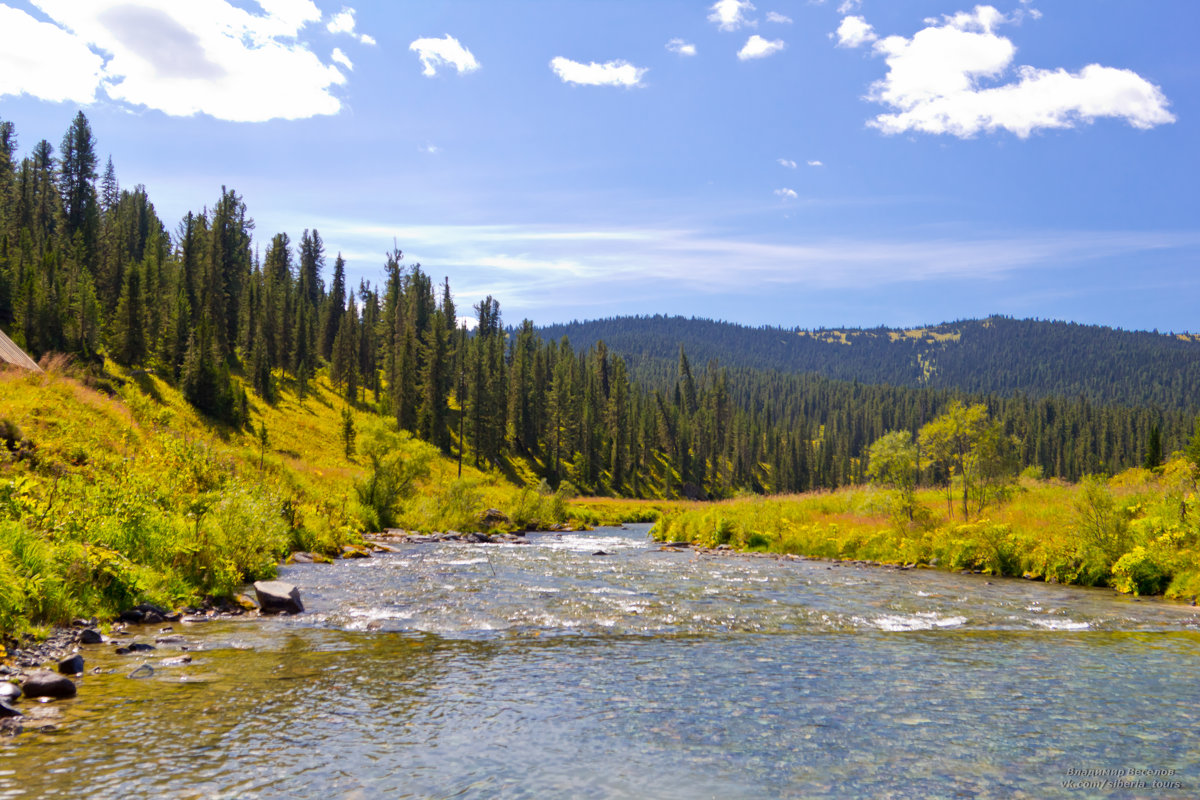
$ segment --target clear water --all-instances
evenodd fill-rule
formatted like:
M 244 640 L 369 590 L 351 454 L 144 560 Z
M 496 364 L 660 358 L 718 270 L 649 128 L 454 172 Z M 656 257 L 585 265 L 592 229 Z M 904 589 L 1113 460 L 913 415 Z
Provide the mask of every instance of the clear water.
M 660 551 L 640 525 L 585 534 L 531 534 L 531 545 L 422 544 L 372 559 L 285 568 L 281 577 L 300 586 L 309 614 L 287 619 L 224 621 L 174 627 L 189 640 L 190 665 L 162 666 L 180 645 L 134 656 L 115 656 L 112 644 L 84 648 L 89 670 L 77 699 L 43 706 L 23 703 L 37 729 L 0 744 L 0 798 L 398 798 L 402 797 L 623 798 L 1102 798 L 1200 797 L 1200 619 L 1193 608 L 1131 600 L 1106 592 L 923 571 L 900 572 L 812 562 Z M 1121 778 L 1147 787 L 1072 788 L 1066 781 L 1097 781 L 1072 770 L 1174 770 L 1170 775 Z M 143 662 L 156 670 L 149 679 L 127 677 Z

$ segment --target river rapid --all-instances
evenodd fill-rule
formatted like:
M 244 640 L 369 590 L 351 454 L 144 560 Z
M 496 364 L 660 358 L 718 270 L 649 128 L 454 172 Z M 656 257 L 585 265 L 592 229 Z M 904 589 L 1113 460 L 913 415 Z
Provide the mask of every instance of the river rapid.
M 0 798 L 722 798 L 1167 798 L 1200 796 L 1200 618 L 1193 608 L 1115 596 L 1110 592 L 920 570 L 902 571 L 801 560 L 665 551 L 647 538 L 647 525 L 577 534 L 530 534 L 526 545 L 415 544 L 369 559 L 282 568 L 280 578 L 300 587 L 307 612 L 294 618 L 225 620 L 173 626 L 186 641 L 161 643 L 154 652 L 117 656 L 111 643 L 82 648 L 88 666 L 77 698 L 42 706 L 23 700 L 28 732 L 0 742 Z M 134 631 L 141 642 L 165 635 L 157 626 Z M 163 665 L 186 645 L 190 664 Z M 144 663 L 154 670 L 148 678 L 128 677 Z

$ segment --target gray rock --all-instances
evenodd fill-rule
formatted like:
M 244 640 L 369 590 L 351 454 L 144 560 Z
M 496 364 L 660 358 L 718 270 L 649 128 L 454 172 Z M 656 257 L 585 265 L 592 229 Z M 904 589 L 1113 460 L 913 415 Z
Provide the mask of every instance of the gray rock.
M 299 591 L 295 586 L 281 581 L 261 581 L 253 583 L 254 588 L 262 613 L 266 614 L 285 613 L 302 613 L 304 610 Z
M 28 676 L 22 687 L 23 694 L 29 698 L 47 697 L 56 699 L 74 697 L 77 693 L 76 685 L 69 677 L 45 670 L 41 670 Z
M 143 664 L 132 671 L 127 677 L 131 679 L 142 679 L 150 677 L 154 674 L 154 669 L 149 665 Z
M 87 628 L 80 633 L 79 640 L 81 644 L 98 644 L 103 642 L 103 637 L 99 632 L 92 628 Z
M 511 519 L 500 510 L 493 508 L 489 508 L 481 514 L 480 521 L 481 523 L 488 526 L 505 524 L 503 525 L 511 524 Z
M 13 708 L 1 699 L 0 701 L 0 718 L 5 718 L 20 717 L 24 715 L 21 712 Z
M 58 670 L 61 674 L 68 675 L 78 675 L 84 673 L 84 660 L 81 655 L 76 654 L 61 660 L 58 665 Z
M 22 691 L 20 686 L 10 682 L 0 682 L 0 701 L 7 702 L 14 702 L 22 696 Z

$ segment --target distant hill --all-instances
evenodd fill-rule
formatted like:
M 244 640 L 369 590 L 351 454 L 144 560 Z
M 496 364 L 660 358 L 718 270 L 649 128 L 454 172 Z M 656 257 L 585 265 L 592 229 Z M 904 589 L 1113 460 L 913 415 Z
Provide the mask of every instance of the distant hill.
M 1107 327 L 995 316 L 980 320 L 965 320 L 916 329 L 790 329 L 746 326 L 703 319 L 655 315 L 622 317 L 541 327 L 543 337 L 554 340 L 566 335 L 577 350 L 603 340 L 612 352 L 623 355 L 642 377 L 663 373 L 676 362 L 681 344 L 694 365 L 716 360 L 722 365 L 798 373 L 810 372 L 837 379 L 898 386 L 944 388 L 984 394 L 1044 396 L 1082 396 L 1093 402 L 1190 410 L 1200 407 L 1200 335 L 1124 331 Z

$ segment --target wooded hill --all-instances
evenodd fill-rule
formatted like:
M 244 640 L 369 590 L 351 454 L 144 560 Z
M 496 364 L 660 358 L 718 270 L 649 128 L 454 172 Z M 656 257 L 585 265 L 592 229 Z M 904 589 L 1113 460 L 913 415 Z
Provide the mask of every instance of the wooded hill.
M 830 378 L 872 384 L 957 390 L 972 393 L 1033 397 L 1082 397 L 1095 404 L 1114 404 L 1194 411 L 1200 406 L 1200 337 L 1186 334 L 1159 334 L 1069 323 L 993 316 L 982 320 L 965 320 L 916 329 L 819 329 L 752 327 L 703 319 L 656 315 L 621 317 L 541 327 L 539 331 L 548 341 L 567 336 L 578 349 L 601 341 L 628 361 L 635 374 L 648 377 L 662 373 L 676 362 L 681 345 L 696 365 L 714 360 L 724 366 L 818 374 Z
M 342 257 L 329 258 L 317 230 L 254 237 L 254 224 L 243 197 L 223 186 L 214 204 L 189 213 L 171 230 L 159 217 L 144 188 L 122 189 L 111 161 L 100 175 L 96 141 L 82 112 L 76 117 L 57 151 L 44 139 L 18 162 L 15 128 L 0 121 L 0 327 L 35 357 L 62 351 L 102 372 L 108 362 L 165 379 L 210 420 L 241 430 L 255 424 L 250 393 L 273 406 L 285 389 L 303 402 L 317 376 L 327 377 L 348 408 L 373 414 L 471 465 L 557 488 L 566 480 L 587 493 L 661 497 L 708 496 L 831 488 L 864 480 L 869 445 L 890 430 L 916 431 L 957 399 L 986 403 L 1016 450 L 1019 464 L 1070 479 L 1153 461 L 1187 443 L 1193 424 L 1178 387 L 1196 385 L 1193 342 L 1176 341 L 1173 360 L 1158 360 L 1135 348 L 1106 351 L 1092 340 L 1041 357 L 1033 343 L 975 347 L 980 362 L 1007 365 L 1006 390 L 948 380 L 953 372 L 983 376 L 967 356 L 946 357 L 975 333 L 937 329 L 910 336 L 894 332 L 788 332 L 657 317 L 599 322 L 557 339 L 561 329 L 536 330 L 531 320 L 508 328 L 493 297 L 474 303 L 475 330 L 468 333 L 449 287 L 393 251 L 380 267 L 380 281 L 348 285 Z M 1148 381 L 1137 404 L 1102 404 L 1064 387 L 1088 375 L 1080 363 L 1102 365 L 1096 387 L 1132 382 L 1136 369 Z M 800 350 L 823 354 L 835 378 L 775 363 L 798 341 Z M 983 332 L 1030 324 L 995 319 L 973 325 Z

